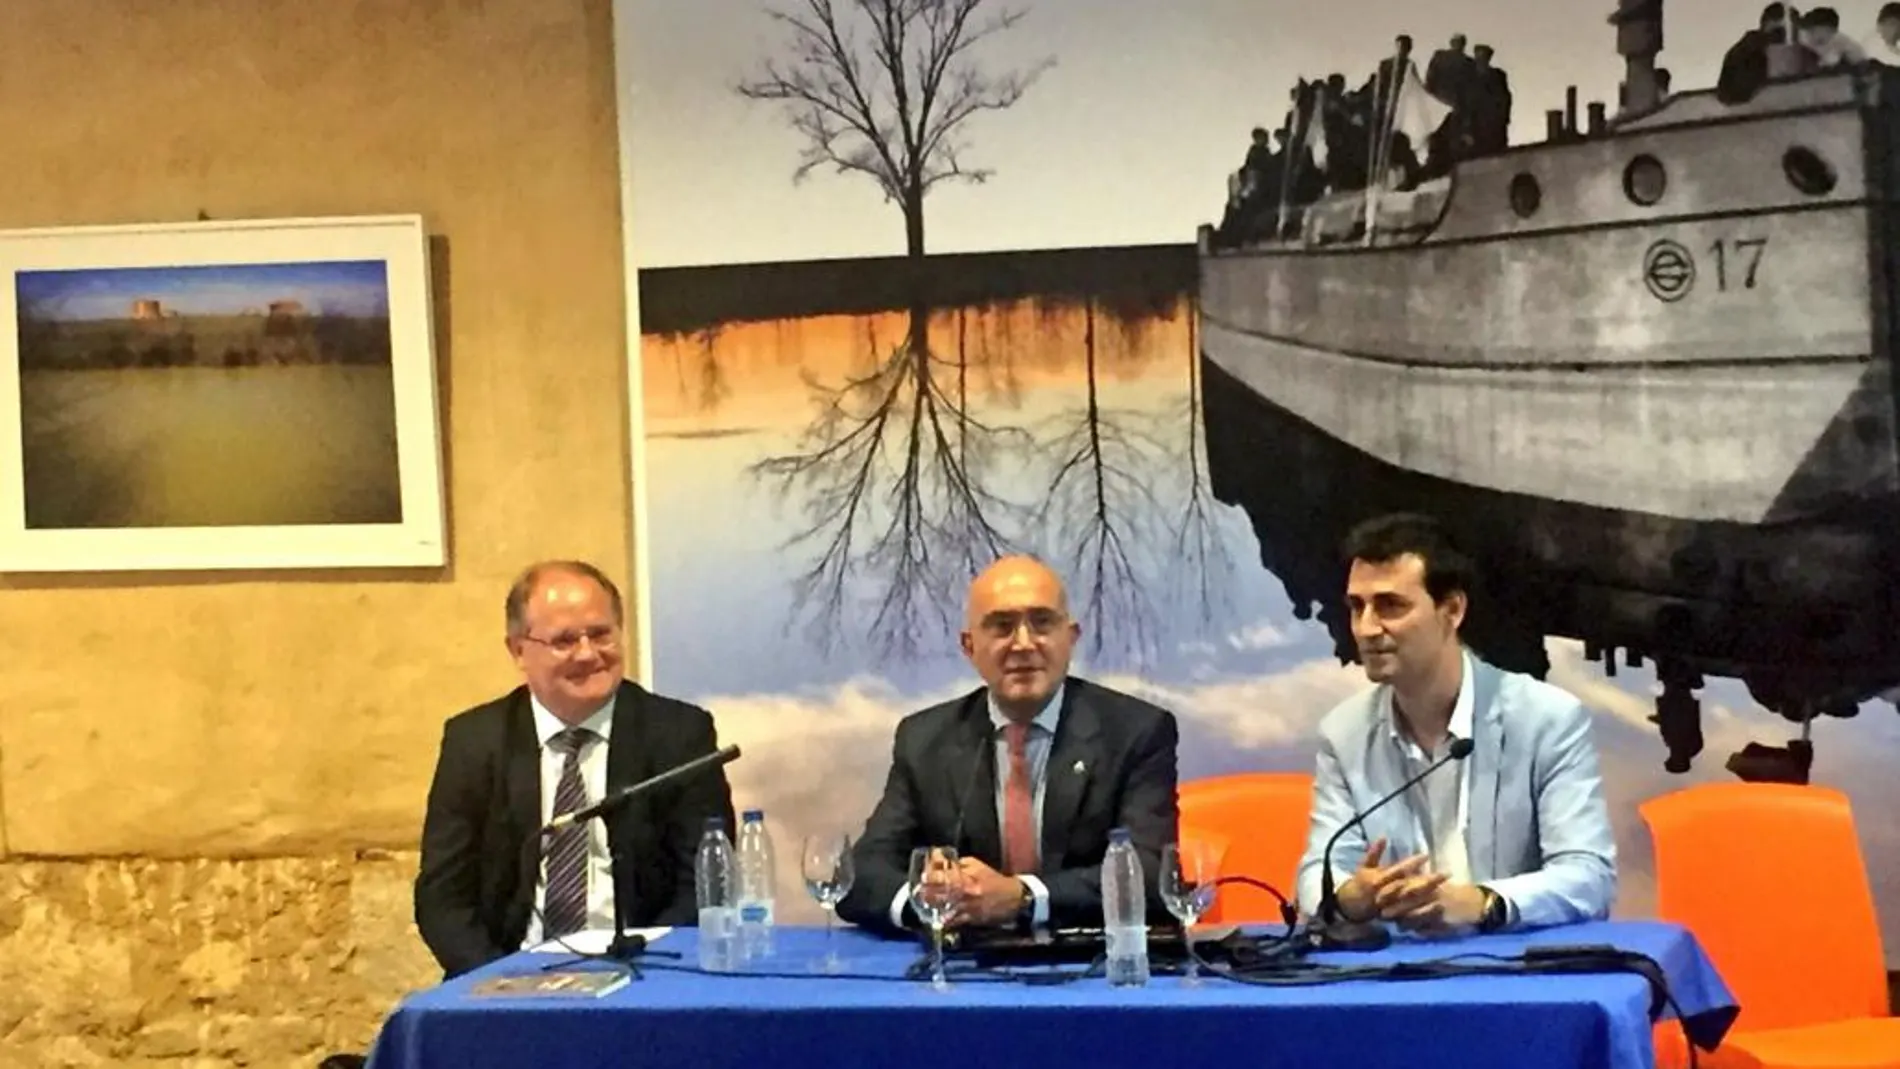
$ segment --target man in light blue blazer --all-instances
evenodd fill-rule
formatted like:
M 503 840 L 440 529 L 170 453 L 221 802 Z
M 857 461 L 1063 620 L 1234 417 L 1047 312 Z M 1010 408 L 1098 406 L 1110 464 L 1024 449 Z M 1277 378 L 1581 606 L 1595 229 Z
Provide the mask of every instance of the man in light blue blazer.
M 1468 651 L 1459 638 L 1476 567 L 1428 517 L 1402 514 L 1367 521 L 1347 536 L 1347 601 L 1361 661 L 1375 687 L 1331 709 L 1321 723 L 1309 836 L 1297 879 L 1299 904 L 1308 917 L 1321 912 L 1323 851 L 1336 830 L 1451 752 L 1456 740 L 1470 740 L 1468 757 L 1452 760 L 1341 836 L 1334 850 L 1335 930 L 1369 929 L 1382 923 L 1426 935 L 1548 926 L 1607 917 L 1616 891 L 1615 848 L 1587 711 L 1570 693 L 1530 677 L 1501 670 Z

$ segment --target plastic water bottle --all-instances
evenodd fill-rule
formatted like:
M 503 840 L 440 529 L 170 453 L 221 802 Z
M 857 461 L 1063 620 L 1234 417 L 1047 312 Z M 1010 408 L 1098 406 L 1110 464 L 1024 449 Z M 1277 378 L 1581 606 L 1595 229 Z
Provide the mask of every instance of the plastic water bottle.
M 737 847 L 739 916 L 742 951 L 746 960 L 772 955 L 775 919 L 774 860 L 773 844 L 761 810 L 752 809 L 744 812 Z
M 707 820 L 697 854 L 695 871 L 698 911 L 698 945 L 699 967 L 707 971 L 726 972 L 735 971 L 740 963 L 736 876 L 732 845 L 726 835 L 722 818 L 714 817 Z
M 1111 833 L 1102 871 L 1102 891 L 1108 979 L 1113 986 L 1140 986 L 1147 984 L 1150 974 L 1147 941 L 1147 914 L 1143 867 L 1127 828 L 1115 828 Z

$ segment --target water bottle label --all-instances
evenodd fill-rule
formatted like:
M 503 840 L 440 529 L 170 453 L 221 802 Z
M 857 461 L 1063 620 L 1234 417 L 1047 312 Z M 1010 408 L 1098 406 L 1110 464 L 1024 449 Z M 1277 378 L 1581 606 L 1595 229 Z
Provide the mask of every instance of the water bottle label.
M 748 903 L 741 907 L 740 916 L 741 922 L 747 924 L 764 924 L 770 919 L 770 912 L 765 905 L 758 903 Z
M 1134 956 L 1146 954 L 1146 929 L 1142 927 L 1113 927 L 1106 930 L 1106 952 L 1109 957 Z

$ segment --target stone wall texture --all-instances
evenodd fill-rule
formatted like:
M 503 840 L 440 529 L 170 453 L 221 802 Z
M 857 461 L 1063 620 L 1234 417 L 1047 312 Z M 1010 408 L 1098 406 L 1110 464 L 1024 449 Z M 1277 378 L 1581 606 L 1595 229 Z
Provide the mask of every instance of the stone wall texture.
M 420 212 L 430 231 L 452 565 L 424 570 L 9 576 L 0 579 L 0 627 L 9 653 L 0 677 L 0 1066 L 306 1067 L 331 1051 L 363 1051 L 400 997 L 440 978 L 413 928 L 409 895 L 421 812 L 443 719 L 515 683 L 501 644 L 501 598 L 513 573 L 539 556 L 583 556 L 626 578 L 629 552 L 625 323 L 610 0 L 588 0 L 65 0 L 9 5 L 0 45 L 0 228 Z
M 395 997 L 440 979 L 409 918 L 409 894 L 416 863 L 413 853 L 365 852 L 252 860 L 122 860 L 9 862 L 0 865 L 0 1066 L 85 1067 L 130 1064 L 204 1067 L 313 1065 L 329 1052 L 366 1050 Z

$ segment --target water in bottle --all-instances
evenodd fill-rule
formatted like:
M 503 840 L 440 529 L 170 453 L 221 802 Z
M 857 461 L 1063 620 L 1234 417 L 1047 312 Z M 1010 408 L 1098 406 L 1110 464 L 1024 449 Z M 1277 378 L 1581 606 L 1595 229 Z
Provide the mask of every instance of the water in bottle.
M 1127 828 L 1117 828 L 1110 832 L 1109 846 L 1103 864 L 1101 880 L 1107 955 L 1107 977 L 1113 986 L 1138 986 L 1146 984 L 1150 975 L 1147 942 L 1146 899 L 1143 867 Z
M 726 835 L 722 818 L 707 819 L 697 854 L 695 871 L 698 909 L 698 951 L 700 968 L 708 971 L 729 972 L 738 969 L 741 952 L 738 929 L 736 869 L 732 846 Z
M 775 921 L 775 889 L 773 844 L 761 810 L 753 809 L 744 812 L 737 846 L 738 884 L 738 900 L 742 953 L 747 960 L 770 956 L 773 950 L 773 936 Z

